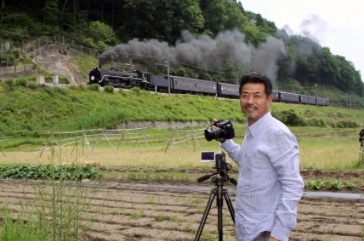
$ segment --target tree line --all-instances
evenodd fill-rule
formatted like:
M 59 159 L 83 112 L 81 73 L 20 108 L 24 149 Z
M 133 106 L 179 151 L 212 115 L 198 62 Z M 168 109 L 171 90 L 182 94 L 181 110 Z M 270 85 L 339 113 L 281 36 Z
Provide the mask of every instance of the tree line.
M 32 1 L 24 0 L 0 0 L 0 39 L 2 55 L 6 55 L 12 62 L 23 61 L 20 49 L 23 44 L 33 38 L 62 34 L 86 47 L 98 49 L 101 53 L 118 44 L 127 43 L 133 39 L 154 39 L 167 43 L 172 46 L 180 41 L 182 31 L 188 31 L 195 39 L 202 35 L 214 38 L 224 31 L 240 31 L 244 36 L 244 43 L 253 48 L 258 48 L 265 45 L 271 37 L 278 39 L 284 43 L 284 53 L 276 60 L 277 68 L 277 81 L 282 88 L 291 89 L 301 94 L 317 92 L 317 86 L 329 86 L 343 92 L 363 97 L 364 91 L 364 85 L 361 78 L 361 74 L 355 67 L 351 61 L 342 56 L 333 54 L 328 47 L 322 46 L 308 38 L 297 35 L 288 35 L 286 31 L 277 28 L 274 23 L 265 18 L 260 14 L 245 10 L 242 2 L 235 0 L 71 0 L 36 0 Z M 223 72 L 226 80 L 251 69 L 246 66 L 234 64 L 234 60 L 226 58 L 217 71 Z M 207 75 L 200 70 L 191 70 L 200 77 Z M 4 44 L 10 41 L 11 45 L 19 48 L 5 49 Z M 193 66 L 187 66 L 183 68 L 193 69 Z

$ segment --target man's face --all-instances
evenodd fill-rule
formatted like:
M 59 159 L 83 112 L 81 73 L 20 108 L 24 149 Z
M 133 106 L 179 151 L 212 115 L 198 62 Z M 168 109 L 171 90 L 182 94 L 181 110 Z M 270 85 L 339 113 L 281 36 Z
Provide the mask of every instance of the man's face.
M 265 93 L 265 88 L 264 84 L 260 83 L 245 83 L 242 87 L 240 98 L 240 104 L 242 112 L 246 115 L 249 125 L 253 124 L 269 111 L 269 107 L 271 104 L 274 96 L 267 96 Z

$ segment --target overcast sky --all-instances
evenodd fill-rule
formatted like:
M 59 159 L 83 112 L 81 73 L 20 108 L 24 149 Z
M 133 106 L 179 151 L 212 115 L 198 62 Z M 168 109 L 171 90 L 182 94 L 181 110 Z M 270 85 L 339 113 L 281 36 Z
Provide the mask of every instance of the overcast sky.
M 326 47 L 330 48 L 332 54 L 337 55 L 344 56 L 346 60 L 352 62 L 356 70 L 361 72 L 362 79 L 364 82 L 364 15 L 359 0 L 348 0 L 344 1 L 312 0 L 299 1 L 291 0 L 240 0 L 245 10 L 261 14 L 263 18 L 274 22 L 279 29 L 291 30 L 291 33 L 309 37 L 319 43 L 322 47 Z

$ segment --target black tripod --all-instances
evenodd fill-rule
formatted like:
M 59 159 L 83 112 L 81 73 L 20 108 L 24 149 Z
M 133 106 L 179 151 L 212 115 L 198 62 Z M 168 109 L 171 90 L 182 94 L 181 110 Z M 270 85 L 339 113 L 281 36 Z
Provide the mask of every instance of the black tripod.
M 216 183 L 216 188 L 213 188 L 210 193 L 210 197 L 208 201 L 207 205 L 194 240 L 197 241 L 199 240 L 206 221 L 211 208 L 213 201 L 217 195 L 218 218 L 218 223 L 219 241 L 223 241 L 223 225 L 222 216 L 223 196 L 224 196 L 230 212 L 231 217 L 235 225 L 235 214 L 234 209 L 229 196 L 227 190 L 223 188 L 223 183 L 229 181 L 235 185 L 237 184 L 235 179 L 229 177 L 226 170 L 209 175 L 205 175 L 197 179 L 199 183 L 211 178 L 212 176 L 212 181 Z M 230 167 L 231 168 L 231 164 L 228 164 Z M 216 175 L 220 174 L 219 177 Z
M 359 134 L 360 149 L 359 154 L 359 161 L 356 165 L 355 167 L 362 167 L 360 166 L 364 165 L 364 129 L 362 129 Z

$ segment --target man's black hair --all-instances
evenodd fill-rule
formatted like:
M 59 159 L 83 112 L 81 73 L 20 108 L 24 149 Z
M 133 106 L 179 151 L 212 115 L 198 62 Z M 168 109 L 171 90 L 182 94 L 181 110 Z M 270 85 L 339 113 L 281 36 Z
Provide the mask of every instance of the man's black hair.
M 244 84 L 249 83 L 260 83 L 264 84 L 265 88 L 265 93 L 267 96 L 268 97 L 272 95 L 272 84 L 270 79 L 265 75 L 264 75 L 257 73 L 251 73 L 241 77 L 240 81 L 239 90 L 239 94 L 241 94 L 242 88 Z

